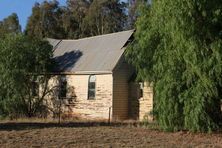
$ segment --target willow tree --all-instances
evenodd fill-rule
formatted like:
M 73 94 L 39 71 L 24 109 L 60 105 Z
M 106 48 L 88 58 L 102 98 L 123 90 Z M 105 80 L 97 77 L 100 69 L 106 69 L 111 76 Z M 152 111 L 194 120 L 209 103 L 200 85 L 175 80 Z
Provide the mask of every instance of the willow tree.
M 193 131 L 209 131 L 217 129 L 219 127 L 221 120 L 220 102 L 222 97 L 222 39 L 222 4 L 220 0 L 206 1 L 208 0 L 173 0 L 153 0 L 151 6 L 145 7 L 143 6 L 140 12 L 140 16 L 136 24 L 136 28 L 135 39 L 131 47 L 127 51 L 127 56 L 130 62 L 134 64 L 138 71 L 138 76 L 144 80 L 154 82 L 154 98 L 155 104 L 154 111 L 156 114 L 156 118 L 160 126 L 165 130 L 170 130 L 187 129 Z

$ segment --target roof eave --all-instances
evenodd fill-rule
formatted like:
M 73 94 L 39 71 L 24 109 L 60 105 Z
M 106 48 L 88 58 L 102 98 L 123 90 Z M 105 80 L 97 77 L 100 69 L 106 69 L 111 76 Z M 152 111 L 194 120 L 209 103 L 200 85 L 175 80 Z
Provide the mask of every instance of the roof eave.
M 74 72 L 57 72 L 47 73 L 50 75 L 97 75 L 108 74 L 112 74 L 112 71 L 78 71 Z

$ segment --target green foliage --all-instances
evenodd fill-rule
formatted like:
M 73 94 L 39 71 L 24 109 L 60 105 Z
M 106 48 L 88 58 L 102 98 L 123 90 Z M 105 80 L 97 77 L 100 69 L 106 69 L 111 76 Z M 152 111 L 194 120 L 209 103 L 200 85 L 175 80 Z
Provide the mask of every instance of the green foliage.
M 90 33 L 89 35 L 91 36 L 105 34 L 109 33 L 116 32 L 123 30 L 125 26 L 126 21 L 126 17 L 125 12 L 124 13 L 126 7 L 125 3 L 121 2 L 118 0 L 93 0 L 90 6 L 87 14 L 85 18 L 84 19 L 84 26 L 86 30 L 86 31 Z
M 59 6 L 58 1 L 45 1 L 41 4 L 37 3 L 33 6 L 32 11 L 32 15 L 29 17 L 25 33 L 30 36 L 35 36 L 43 38 L 46 37 L 61 39 L 66 38 L 74 39 L 79 38 L 109 33 L 120 31 L 124 29 L 126 21 L 126 16 L 125 11 L 126 7 L 125 3 L 121 2 L 118 0 L 96 0 L 92 1 L 86 0 L 67 0 L 67 6 Z
M 15 33 L 13 34 L 20 33 L 21 33 L 21 25 L 20 27 L 19 22 L 17 14 L 13 13 L 11 15 L 1 21 L 0 22 L 0 38 L 6 37 L 4 36 L 10 33 Z
M 41 38 L 48 37 L 61 39 L 66 37 L 65 31 L 62 25 L 62 16 L 65 10 L 62 9 L 57 1 L 44 1 L 44 2 L 40 4 L 38 3 L 35 4 L 32 9 L 32 15 L 29 17 L 26 28 L 25 33 L 30 36 L 41 37 Z
M 87 32 L 87 28 L 85 28 L 84 21 L 85 18 L 88 12 L 90 6 L 92 2 L 88 0 L 67 0 L 67 9 L 66 13 L 68 13 L 67 17 L 66 15 L 66 21 L 65 19 L 64 24 L 66 27 L 67 33 L 68 31 L 67 38 L 73 38 L 75 39 L 84 37 L 89 36 L 89 32 Z
M 157 120 L 162 129 L 171 131 L 181 129 L 187 129 L 193 131 L 211 131 L 217 129 L 221 121 L 221 114 L 220 105 L 222 85 L 221 73 L 222 67 L 222 3 L 218 0 L 211 1 L 203 0 L 199 0 L 195 1 L 191 0 L 161 0 L 157 1 L 152 1 L 152 7 L 141 7 L 140 17 L 137 22 L 136 27 L 135 40 L 131 47 L 127 50 L 127 56 L 130 62 L 133 63 L 138 71 L 138 77 L 148 81 L 154 82 L 155 102 L 155 111 Z
M 45 93 L 43 90 L 43 92 L 41 96 L 34 97 L 32 94 L 32 86 L 33 82 L 38 78 L 39 85 L 45 86 L 47 83 L 48 77 L 46 74 L 51 70 L 52 66 L 51 58 L 52 56 L 52 47 L 48 43 L 48 42 L 37 39 L 31 39 L 25 36 L 21 35 L 16 35 L 12 34 L 7 36 L 6 35 L 6 39 L 0 40 L 0 99 L 0 111 L 1 115 L 4 115 L 14 117 L 21 115 L 24 115 L 30 117 L 36 115 L 41 109 L 43 100 Z M 40 75 L 42 76 L 40 78 L 36 77 Z M 44 90 L 43 86 L 42 89 Z
M 135 23 L 139 15 L 139 10 L 140 12 L 139 8 L 141 4 L 145 4 L 150 3 L 150 0 L 128 0 L 128 13 L 127 18 L 128 16 L 127 24 L 127 28 L 132 29 L 136 28 L 135 27 Z

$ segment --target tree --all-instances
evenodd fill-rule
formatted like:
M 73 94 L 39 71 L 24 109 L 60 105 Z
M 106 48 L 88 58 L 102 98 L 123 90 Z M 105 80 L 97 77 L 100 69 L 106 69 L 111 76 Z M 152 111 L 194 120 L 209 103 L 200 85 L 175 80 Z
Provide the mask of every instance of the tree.
M 85 18 L 84 17 L 84 22 L 83 27 L 84 25 L 85 32 L 88 32 L 90 36 L 100 35 L 103 34 L 121 31 L 124 30 L 124 29 L 126 25 L 126 16 L 125 12 L 126 4 L 123 2 L 118 1 L 120 0 L 93 0 L 90 6 L 87 14 Z
M 70 19 L 68 20 L 75 20 L 73 24 L 75 24 L 75 26 L 69 28 L 71 31 L 71 36 L 68 37 L 71 38 L 79 38 L 98 35 L 115 32 L 124 30 L 126 25 L 126 19 L 127 17 L 125 12 L 126 10 L 126 4 L 123 2 L 118 1 L 120 0 L 92 0 L 94 1 L 88 0 L 68 0 L 67 2 L 67 6 L 70 13 L 69 17 Z
M 127 24 L 127 28 L 132 29 L 134 29 L 135 25 L 135 23 L 137 19 L 139 16 L 139 9 L 140 5 L 145 4 L 151 1 L 147 0 L 128 0 L 128 13 L 127 18 L 128 16 Z
M 2 38 L 7 34 L 11 33 L 18 34 L 16 33 L 21 33 L 21 26 L 20 26 L 18 17 L 16 13 L 12 13 L 11 15 L 4 19 L 2 20 L 4 21 L 0 21 L 0 38 Z
M 43 101 L 47 93 L 48 89 L 48 81 L 50 77 L 47 74 L 52 70 L 53 64 L 51 60 L 52 56 L 52 48 L 47 41 L 43 41 L 39 39 L 35 38 L 31 39 L 23 35 L 15 35 L 11 34 L 13 35 L 9 35 L 4 39 L 0 41 L 0 103 L 0 113 L 6 116 L 14 117 L 23 116 L 32 117 L 37 115 L 41 113 L 45 107 Z M 41 89 L 41 93 L 38 93 L 38 84 Z
M 81 38 L 86 36 L 89 34 L 85 31 L 84 27 L 83 22 L 84 24 L 84 19 L 86 16 L 88 12 L 88 10 L 92 2 L 88 0 L 67 0 L 67 10 L 68 14 L 66 18 L 69 20 L 63 23 L 66 24 L 68 23 L 67 27 L 66 27 L 69 33 L 68 36 L 68 38 Z
M 59 2 L 55 0 L 53 1 L 45 1 L 41 4 L 37 3 L 33 6 L 32 11 L 32 15 L 29 17 L 25 32 L 28 36 L 35 36 L 43 38 L 46 37 L 61 39 L 66 38 L 76 39 L 91 36 L 98 35 L 120 31 L 124 30 L 126 27 L 126 22 L 127 18 L 126 11 L 126 3 L 122 2 L 119 0 L 67 0 L 67 6 L 59 6 Z
M 161 0 L 157 1 L 152 1 L 152 5 L 150 9 L 142 9 L 141 15 L 136 23 L 136 27 L 135 40 L 131 47 L 127 49 L 127 56 L 130 62 L 134 64 L 138 71 L 138 76 L 145 80 L 154 82 L 154 92 L 156 119 L 163 130 L 171 130 L 185 129 L 193 131 L 210 131 L 218 128 L 221 121 L 221 111 L 220 107 L 222 82 L 221 76 L 222 68 L 222 54 L 221 50 L 222 44 L 222 15 L 221 11 L 222 5 L 220 0 L 210 1 L 205 1 L 201 0 L 195 1 L 189 0 L 185 1 L 177 0 Z
M 56 0 L 52 1 L 44 1 L 44 2 L 40 4 L 36 2 L 32 9 L 32 15 L 29 17 L 26 28 L 25 33 L 30 36 L 40 37 L 42 38 L 47 37 L 60 39 L 66 37 L 66 33 L 63 27 L 62 17 L 64 9 L 63 10 L 60 6 L 59 8 L 59 3 Z

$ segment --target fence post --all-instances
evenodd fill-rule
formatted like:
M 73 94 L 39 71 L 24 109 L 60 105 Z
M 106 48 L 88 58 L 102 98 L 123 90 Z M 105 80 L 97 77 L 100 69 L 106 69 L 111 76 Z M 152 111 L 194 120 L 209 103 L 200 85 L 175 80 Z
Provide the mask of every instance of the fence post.
M 61 122 L 61 99 L 59 99 L 59 104 L 60 102 L 59 107 L 59 125 Z
M 111 120 L 111 107 L 109 107 L 109 116 L 108 123 L 110 126 Z

